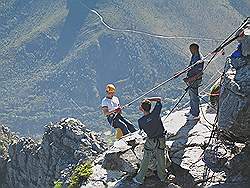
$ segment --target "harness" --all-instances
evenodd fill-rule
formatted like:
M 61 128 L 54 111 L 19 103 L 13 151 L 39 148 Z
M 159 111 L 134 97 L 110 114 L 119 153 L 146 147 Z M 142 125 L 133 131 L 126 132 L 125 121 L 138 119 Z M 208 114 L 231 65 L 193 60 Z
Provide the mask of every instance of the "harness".
M 114 120 L 117 118 L 118 114 L 119 113 L 113 114 L 115 113 L 108 115 L 106 116 L 109 122 L 109 117 L 111 120 L 110 124 L 113 128 L 114 122 Z
M 164 139 L 166 137 L 160 137 L 158 138 L 149 138 L 147 139 L 153 140 L 154 143 L 156 143 L 154 148 L 152 149 L 146 147 L 146 145 L 144 145 L 144 149 L 148 151 L 154 151 L 154 149 L 158 149 L 163 150 L 166 148 L 161 148 L 160 145 L 160 139 Z

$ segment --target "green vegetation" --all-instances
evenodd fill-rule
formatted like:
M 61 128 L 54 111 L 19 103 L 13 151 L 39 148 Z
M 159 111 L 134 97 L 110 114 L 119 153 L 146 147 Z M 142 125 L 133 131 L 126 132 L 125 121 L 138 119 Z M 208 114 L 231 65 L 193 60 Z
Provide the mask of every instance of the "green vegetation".
M 68 187 L 69 188 L 79 188 L 82 182 L 87 180 L 89 177 L 93 172 L 92 168 L 92 164 L 88 162 L 81 164 L 75 167 L 75 168 L 71 177 L 70 178 L 70 183 Z
M 11 140 L 8 140 L 3 134 L 2 136 L 0 131 L 0 155 L 7 156 L 7 148 L 10 141 Z
M 54 182 L 54 188 L 62 188 L 63 184 L 64 183 L 59 180 L 58 180 Z
M 0 141 L 0 156 L 2 153 L 4 148 L 3 147 L 3 143 L 4 142 Z

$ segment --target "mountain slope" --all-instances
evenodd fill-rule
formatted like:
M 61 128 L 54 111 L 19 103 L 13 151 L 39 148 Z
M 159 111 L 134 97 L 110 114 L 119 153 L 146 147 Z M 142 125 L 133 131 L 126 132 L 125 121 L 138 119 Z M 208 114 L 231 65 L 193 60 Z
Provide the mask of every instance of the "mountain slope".
M 151 0 L 146 2 L 141 0 L 115 1 L 104 1 L 56 0 L 52 2 L 48 0 L 13 0 L 9 1 L 2 1 L 0 5 L 0 41 L 1 45 L 0 52 L 0 91 L 1 95 L 0 106 L 0 121 L 23 134 L 39 134 L 43 131 L 41 125 L 65 116 L 77 117 L 87 124 L 97 130 L 110 129 L 99 110 L 99 103 L 104 94 L 105 83 L 114 82 L 117 86 L 119 95 L 123 104 L 168 78 L 176 71 L 181 69 L 188 64 L 188 45 L 192 42 L 197 42 L 201 44 L 201 49 L 204 54 L 217 46 L 218 42 L 182 39 L 162 39 L 135 34 L 128 32 L 115 32 L 104 27 L 97 16 L 86 8 L 84 4 L 97 10 L 112 27 L 124 29 L 134 29 L 152 33 L 168 35 L 201 37 L 222 39 L 238 27 L 250 6 L 248 1 L 241 1 L 241 4 L 225 0 L 207 2 L 190 0 L 184 2 L 179 0 L 175 1 Z M 179 96 L 185 87 L 181 80 L 176 80 L 158 90 L 155 94 L 165 97 L 165 108 L 169 108 L 173 103 L 174 99 Z M 135 122 L 138 115 L 136 106 L 125 111 L 126 115 Z M 205 81 L 219 67 L 224 65 L 213 63 L 205 75 Z

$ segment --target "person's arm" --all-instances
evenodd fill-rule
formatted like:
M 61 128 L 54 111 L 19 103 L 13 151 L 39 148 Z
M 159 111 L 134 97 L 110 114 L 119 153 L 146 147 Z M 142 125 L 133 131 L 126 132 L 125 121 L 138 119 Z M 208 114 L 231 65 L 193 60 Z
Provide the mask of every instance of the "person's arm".
M 140 119 L 138 121 L 138 125 L 141 132 L 142 129 L 140 121 Z
M 161 97 L 150 97 L 152 98 L 148 98 L 146 99 L 152 102 L 161 102 Z
M 107 106 L 103 106 L 102 109 L 104 115 L 106 116 L 116 113 L 120 113 L 121 112 L 121 108 L 119 107 L 111 111 L 109 111 Z
M 160 116 L 161 111 L 162 107 L 161 101 L 161 97 L 152 97 L 147 99 L 150 101 L 155 102 L 156 102 L 156 103 L 152 112 L 151 113 L 157 116 Z

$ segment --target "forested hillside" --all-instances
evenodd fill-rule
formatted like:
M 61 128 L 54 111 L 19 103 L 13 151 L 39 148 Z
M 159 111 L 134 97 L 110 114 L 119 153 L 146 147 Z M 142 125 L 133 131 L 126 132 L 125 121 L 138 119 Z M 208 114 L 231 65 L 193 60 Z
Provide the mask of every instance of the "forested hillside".
M 250 2 L 246 0 L 221 0 L 217 1 L 189 0 L 125 0 L 28 0 L 1 0 L 0 6 L 0 123 L 8 125 L 14 131 L 18 131 L 22 134 L 39 135 L 43 129 L 42 125 L 61 118 L 70 116 L 78 118 L 88 126 L 96 130 L 106 130 L 110 128 L 105 119 L 100 112 L 100 101 L 105 94 L 104 89 L 106 84 L 112 82 L 117 86 L 119 95 L 123 104 L 153 87 L 188 65 L 189 61 L 188 45 L 194 41 L 200 44 L 202 53 L 205 54 L 219 45 L 219 40 L 191 39 L 167 39 L 151 37 L 146 35 L 127 32 L 119 32 L 110 30 L 102 24 L 98 16 L 84 6 L 87 6 L 98 11 L 103 17 L 106 23 L 115 28 L 122 29 L 131 29 L 169 36 L 192 36 L 198 38 L 223 39 L 239 26 L 250 10 Z M 176 98 L 182 93 L 185 85 L 180 78 L 161 88 L 154 93 L 163 97 L 165 110 L 169 109 L 174 103 Z M 204 76 L 205 84 L 212 74 L 217 74 L 218 67 L 222 67 L 225 57 L 210 64 Z M 137 103 L 124 111 L 127 117 L 136 122 L 138 115 Z

